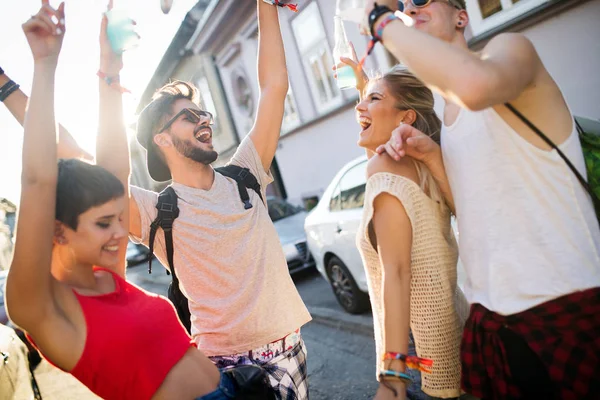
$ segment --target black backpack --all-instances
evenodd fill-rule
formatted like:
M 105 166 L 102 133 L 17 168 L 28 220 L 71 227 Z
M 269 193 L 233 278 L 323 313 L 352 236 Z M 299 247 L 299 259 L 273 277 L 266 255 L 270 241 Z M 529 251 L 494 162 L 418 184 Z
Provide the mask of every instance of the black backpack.
M 149 273 L 151 273 L 151 267 L 153 255 L 154 241 L 158 227 L 162 228 L 165 236 L 165 244 L 169 268 L 171 272 L 172 280 L 168 288 L 168 298 L 174 304 L 180 320 L 188 332 L 191 333 L 191 315 L 189 309 L 188 300 L 181 291 L 179 285 L 179 281 L 175 269 L 173 259 L 173 242 L 172 229 L 174 220 L 178 217 L 179 211 L 177 204 L 177 196 L 173 188 L 169 186 L 162 191 L 159 195 L 156 207 L 158 211 L 157 218 L 151 223 L 149 238 L 149 249 L 150 253 L 149 266 Z M 252 189 L 259 195 L 260 199 L 264 202 L 261 192 L 261 188 L 255 176 L 246 168 L 234 165 L 223 166 L 214 170 L 224 176 L 234 179 L 237 183 L 240 198 L 243 203 L 246 210 L 254 207 L 251 203 L 247 189 Z

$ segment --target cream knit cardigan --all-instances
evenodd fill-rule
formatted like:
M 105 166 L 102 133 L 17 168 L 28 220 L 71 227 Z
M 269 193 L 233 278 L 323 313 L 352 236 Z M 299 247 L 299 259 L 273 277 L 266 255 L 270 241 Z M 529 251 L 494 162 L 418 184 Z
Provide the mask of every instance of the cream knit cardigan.
M 381 358 L 385 350 L 383 286 L 382 266 L 378 254 L 369 241 L 369 227 L 374 211 L 373 204 L 376 197 L 385 192 L 395 196 L 403 204 L 412 226 L 411 276 L 410 325 L 415 341 L 418 356 L 430 359 L 434 362 L 431 373 L 422 373 L 422 390 L 430 396 L 446 398 L 461 396 L 460 379 L 461 375 L 460 354 L 460 343 L 463 325 L 468 313 L 468 306 L 462 292 L 457 287 L 457 245 L 451 228 L 449 210 L 428 197 L 418 184 L 408 179 L 391 173 L 376 173 L 368 179 L 365 196 L 363 219 L 357 235 L 357 244 L 361 254 L 366 272 L 373 313 L 377 356 L 377 376 L 383 365 Z M 420 173 L 426 172 L 419 168 Z

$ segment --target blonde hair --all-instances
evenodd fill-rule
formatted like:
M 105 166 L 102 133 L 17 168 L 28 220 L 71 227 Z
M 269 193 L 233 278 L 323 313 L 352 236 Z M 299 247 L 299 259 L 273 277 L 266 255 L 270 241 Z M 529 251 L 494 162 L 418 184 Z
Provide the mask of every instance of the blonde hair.
M 434 110 L 434 99 L 432 91 L 428 88 L 418 79 L 403 65 L 396 65 L 391 70 L 379 78 L 386 84 L 390 93 L 396 101 L 395 107 L 401 110 L 413 110 L 416 114 L 416 119 L 412 126 L 432 138 L 436 143 L 440 144 L 441 121 Z M 439 188 L 428 168 L 421 162 L 414 160 L 420 180 L 420 187 L 431 198 L 438 203 L 443 204 L 443 197 Z

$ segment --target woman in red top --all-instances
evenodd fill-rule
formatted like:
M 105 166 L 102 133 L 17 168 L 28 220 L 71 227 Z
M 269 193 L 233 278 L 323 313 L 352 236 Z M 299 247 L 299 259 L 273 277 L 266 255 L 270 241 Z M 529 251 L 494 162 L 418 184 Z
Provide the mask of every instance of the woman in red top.
M 234 397 L 232 380 L 220 373 L 207 357 L 193 347 L 170 302 L 126 282 L 124 278 L 129 213 L 126 192 L 130 173 L 115 177 L 109 170 L 124 170 L 118 162 L 128 162 L 129 155 L 97 153 L 97 166 L 76 160 L 57 160 L 56 126 L 54 116 L 54 76 L 65 30 L 64 2 L 56 10 L 43 0 L 41 10 L 22 26 L 34 57 L 34 75 L 31 98 L 24 125 L 21 198 L 14 255 L 6 286 L 7 309 L 13 322 L 27 331 L 43 354 L 58 367 L 71 373 L 97 394 L 106 399 L 221 399 Z M 121 91 L 102 78 L 100 82 L 100 111 L 99 134 L 110 137 L 114 142 L 128 141 L 123 122 Z M 106 34 L 107 18 L 103 18 L 101 37 L 101 72 L 106 76 L 117 77 L 122 65 L 121 58 L 110 49 Z M 115 149 L 127 149 L 126 145 L 118 144 Z

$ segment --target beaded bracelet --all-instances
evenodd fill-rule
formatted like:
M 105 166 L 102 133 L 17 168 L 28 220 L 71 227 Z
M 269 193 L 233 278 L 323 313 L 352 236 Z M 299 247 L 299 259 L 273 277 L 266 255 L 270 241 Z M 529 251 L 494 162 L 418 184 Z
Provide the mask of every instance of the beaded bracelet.
M 405 363 L 407 367 L 424 372 L 428 373 L 432 372 L 430 368 L 433 364 L 433 360 L 422 358 L 415 356 L 408 356 L 404 354 L 395 352 L 385 352 L 382 358 L 383 361 L 390 360 L 399 360 Z
M 15 83 L 14 81 L 10 80 L 0 88 L 0 102 L 4 102 L 9 96 L 17 90 L 19 89 L 20 85 Z
M 283 4 L 281 0 L 264 0 L 262 1 L 268 4 L 273 5 L 280 7 L 288 8 L 292 11 L 297 13 L 299 11 L 298 8 L 297 4 Z

